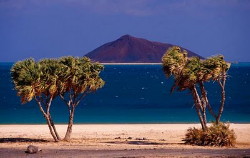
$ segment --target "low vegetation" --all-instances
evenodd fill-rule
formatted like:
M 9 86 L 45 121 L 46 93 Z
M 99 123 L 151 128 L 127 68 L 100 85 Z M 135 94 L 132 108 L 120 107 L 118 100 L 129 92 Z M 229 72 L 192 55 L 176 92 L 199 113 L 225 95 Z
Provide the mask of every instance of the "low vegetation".
M 205 131 L 204 131 L 201 129 L 194 128 L 190 128 L 188 129 L 184 140 L 185 144 L 195 145 L 204 146 L 234 146 L 236 142 L 236 138 L 235 134 L 233 130 L 229 129 L 229 124 L 222 123 L 216 124 L 217 123 L 212 123 L 212 125 L 208 127 L 209 128 Z

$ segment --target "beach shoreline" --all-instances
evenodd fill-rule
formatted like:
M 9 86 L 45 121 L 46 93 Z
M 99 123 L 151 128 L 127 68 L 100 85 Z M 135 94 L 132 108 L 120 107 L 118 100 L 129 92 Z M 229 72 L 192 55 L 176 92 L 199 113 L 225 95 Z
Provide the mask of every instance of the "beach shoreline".
M 186 130 L 191 127 L 200 127 L 200 124 L 77 124 L 73 125 L 72 138 L 70 142 L 62 142 L 54 143 L 47 126 L 43 124 L 41 125 L 0 125 L 0 154 L 10 158 L 15 156 L 22 157 L 26 157 L 24 152 L 28 145 L 35 145 L 42 149 L 42 152 L 37 154 L 39 156 L 49 157 L 55 155 L 58 157 L 77 156 L 88 156 L 99 157 L 104 156 L 108 157 L 131 156 L 142 156 L 146 157 L 157 156 L 191 156 L 200 156 L 200 154 L 210 156 L 226 156 L 250 155 L 250 124 L 230 124 L 230 127 L 235 131 L 237 138 L 237 143 L 235 147 L 226 148 L 214 147 L 191 146 L 183 144 L 182 138 L 183 140 Z M 56 125 L 59 134 L 63 137 L 66 131 L 67 125 Z

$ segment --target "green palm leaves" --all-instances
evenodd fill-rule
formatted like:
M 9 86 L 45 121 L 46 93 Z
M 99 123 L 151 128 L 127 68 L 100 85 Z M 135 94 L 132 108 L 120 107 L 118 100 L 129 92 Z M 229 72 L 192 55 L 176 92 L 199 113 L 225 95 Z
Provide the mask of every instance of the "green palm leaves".
M 89 58 L 85 57 L 81 58 L 66 57 L 59 59 L 59 61 L 62 65 L 66 66 L 66 70 L 64 72 L 63 82 L 60 83 L 60 89 L 61 93 L 64 93 L 70 90 L 73 90 L 76 94 L 79 93 L 83 93 L 87 91 L 94 91 L 100 88 L 104 85 L 104 81 L 100 78 L 99 73 L 103 70 L 103 66 L 97 63 L 92 63 Z
M 225 62 L 223 56 L 219 55 L 219 56 L 212 57 L 205 60 L 202 60 L 197 57 L 195 57 L 187 58 L 187 53 L 186 51 L 182 51 L 179 47 L 173 46 L 175 47 L 172 47 L 166 52 L 162 58 L 163 65 L 163 69 L 166 76 L 169 77 L 173 75 L 175 79 L 175 86 L 178 87 L 178 90 L 184 90 L 191 87 L 195 84 L 201 82 L 206 82 L 212 80 L 216 80 L 214 81 L 221 79 L 228 69 L 229 69 L 230 65 L 229 63 Z
M 28 59 L 23 61 L 18 62 L 12 67 L 11 71 L 11 75 L 16 89 L 18 93 L 17 93 L 21 98 L 21 102 L 24 103 L 31 101 L 36 94 L 36 93 L 40 91 L 41 84 L 40 81 L 41 71 L 40 73 L 39 68 L 40 66 L 32 59 Z
M 59 59 L 44 59 L 38 62 L 35 62 L 34 59 L 25 59 L 27 60 L 17 62 L 11 69 L 11 74 L 15 88 L 21 98 L 22 104 L 31 101 L 35 96 L 46 95 L 46 96 L 50 95 L 54 97 L 60 94 L 65 93 L 72 89 L 76 93 L 82 93 L 86 91 L 94 91 L 100 88 L 104 85 L 104 81 L 100 78 L 99 73 L 103 70 L 103 66 L 97 63 L 91 62 L 89 58 L 85 57 L 81 58 L 68 57 L 64 57 Z
M 166 51 L 168 52 L 164 54 L 162 58 L 163 68 L 164 71 L 167 77 L 170 77 L 171 75 L 178 76 L 180 75 L 181 71 L 184 67 L 186 63 L 187 59 L 187 52 L 182 52 L 180 48 L 175 46 L 170 48 Z

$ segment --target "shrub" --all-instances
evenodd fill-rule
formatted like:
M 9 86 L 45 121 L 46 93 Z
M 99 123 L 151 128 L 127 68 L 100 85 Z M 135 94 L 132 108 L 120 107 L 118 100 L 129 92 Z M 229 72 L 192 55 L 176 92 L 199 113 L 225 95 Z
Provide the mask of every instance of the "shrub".
M 234 131 L 229 129 L 229 124 L 221 123 L 217 124 L 213 123 L 212 124 L 206 131 L 204 131 L 201 129 L 193 128 L 189 128 L 186 133 L 185 138 L 183 141 L 185 141 L 185 144 L 197 145 L 202 146 L 234 146 L 236 142 L 236 137 Z

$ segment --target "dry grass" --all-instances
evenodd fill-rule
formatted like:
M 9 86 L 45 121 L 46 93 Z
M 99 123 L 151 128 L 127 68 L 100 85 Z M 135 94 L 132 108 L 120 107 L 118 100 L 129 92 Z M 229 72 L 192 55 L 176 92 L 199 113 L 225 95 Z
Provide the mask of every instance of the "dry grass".
M 236 136 L 234 130 L 230 129 L 229 128 L 229 124 L 221 123 L 220 122 L 217 126 L 214 122 L 210 127 L 208 127 L 207 131 L 203 131 L 202 129 L 193 128 L 189 128 L 186 133 L 184 141 L 185 141 L 185 144 L 197 145 L 202 146 L 234 146 L 236 142 Z

